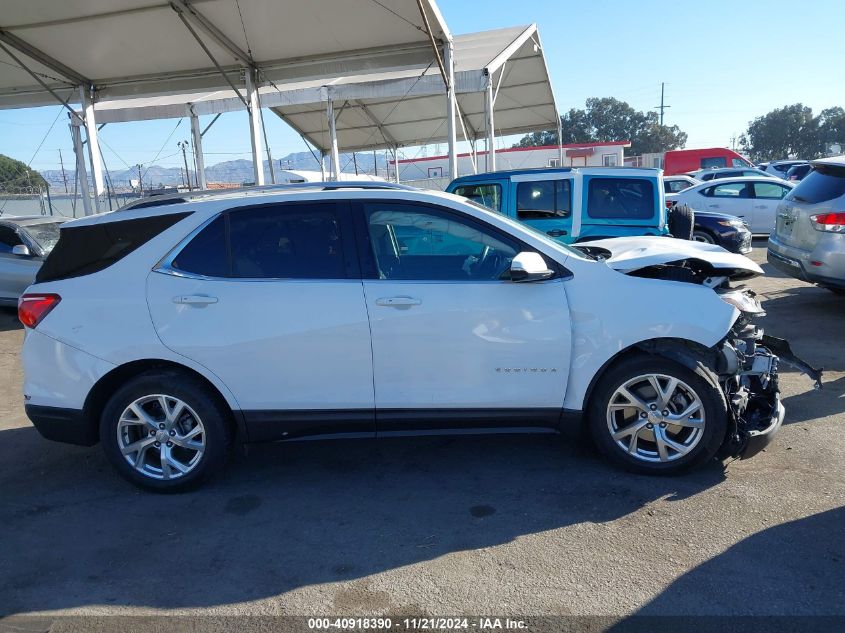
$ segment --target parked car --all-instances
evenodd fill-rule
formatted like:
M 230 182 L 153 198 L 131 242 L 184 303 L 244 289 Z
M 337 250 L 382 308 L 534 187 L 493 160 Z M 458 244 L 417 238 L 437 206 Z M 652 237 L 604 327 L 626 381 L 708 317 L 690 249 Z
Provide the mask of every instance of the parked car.
M 751 177 L 755 176 L 762 177 L 775 177 L 761 170 L 754 168 L 744 168 L 740 169 L 730 168 L 716 168 L 712 169 L 703 169 L 687 174 L 703 182 L 715 179 L 742 177 Z
M 54 247 L 59 238 L 59 227 L 67 218 L 36 215 L 38 216 L 3 216 L 0 220 L 0 305 L 16 306 L 20 295 L 33 281 L 45 258 Z
M 682 174 L 704 169 L 731 167 L 736 168 L 750 168 L 754 167 L 748 160 L 739 154 L 727 148 L 707 148 L 705 149 L 688 149 L 667 151 L 664 156 L 664 171 L 667 176 Z
M 809 163 L 805 160 L 781 160 L 779 161 L 772 161 L 767 164 L 764 170 L 767 173 L 780 178 L 785 179 L 787 173 L 791 167 Z
M 747 222 L 752 234 L 769 234 L 775 227 L 775 210 L 782 199 L 794 187 L 792 183 L 767 177 L 742 177 L 721 179 L 700 184 L 677 193 L 667 196 L 667 201 L 689 206 L 697 213 L 701 211 L 713 211 L 738 217 Z
M 784 179 L 790 182 L 796 183 L 802 180 L 811 170 L 813 166 L 809 163 L 802 163 L 804 164 L 792 165 L 786 173 Z
M 677 193 L 685 189 L 700 183 L 701 181 L 692 176 L 686 175 L 663 177 L 664 191 L 666 194 Z
M 754 295 L 729 283 L 763 273 L 755 262 L 712 245 L 657 236 L 608 239 L 570 247 L 506 216 L 456 196 L 384 183 L 325 183 L 178 197 L 78 220 L 62 226 L 60 240 L 19 303 L 19 316 L 27 330 L 22 353 L 26 412 L 44 438 L 85 445 L 100 443 L 115 468 L 132 483 L 163 491 L 189 487 L 221 468 L 235 443 L 323 436 L 364 436 L 500 429 L 556 431 L 565 421 L 585 419 L 599 448 L 618 465 L 649 473 L 668 473 L 699 466 L 717 454 L 751 456 L 772 438 L 785 417 L 776 381 L 778 359 L 792 358 L 786 342 L 766 336 L 752 322 L 763 310 Z
M 552 168 L 503 171 L 464 176 L 453 180 L 445 190 L 461 196 L 525 223 L 564 243 L 621 236 L 669 234 L 669 218 L 666 210 L 660 170 L 646 168 L 588 167 L 584 168 Z
M 768 262 L 788 275 L 829 289 L 840 294 L 845 294 L 845 156 L 811 161 L 812 170 L 784 199 L 777 208 L 777 225 L 768 242 Z
M 694 212 L 694 222 L 693 240 L 720 246 L 731 252 L 743 254 L 751 252 L 752 248 L 752 234 L 747 224 L 738 217 L 710 211 L 699 210 Z

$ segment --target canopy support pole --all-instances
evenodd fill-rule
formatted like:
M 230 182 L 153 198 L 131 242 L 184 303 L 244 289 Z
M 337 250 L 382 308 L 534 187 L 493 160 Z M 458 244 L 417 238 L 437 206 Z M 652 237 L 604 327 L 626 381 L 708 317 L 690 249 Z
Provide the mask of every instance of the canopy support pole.
M 395 181 L 398 185 L 400 182 L 399 162 L 398 155 L 398 146 L 394 146 L 392 149 L 393 152 L 394 162 Z
M 564 167 L 564 150 L 562 136 L 562 122 L 560 117 L 558 115 L 557 120 L 557 135 L 558 139 L 559 159 L 559 166 Z
M 263 164 L 263 146 L 261 140 L 261 126 L 260 107 L 258 101 L 253 68 L 246 68 L 245 73 L 247 98 L 252 156 L 255 178 L 255 184 L 262 187 L 265 183 Z
M 340 180 L 339 152 L 336 129 L 336 125 L 333 102 L 328 90 L 326 90 L 327 117 L 328 121 L 330 137 L 330 146 L 332 169 L 332 178 L 335 182 Z
M 89 158 L 94 189 L 94 200 L 96 211 L 100 212 L 101 199 L 105 194 L 105 188 L 102 158 L 97 136 L 98 132 L 95 117 L 94 104 L 86 86 L 80 86 L 80 95 L 86 132 Z
M 197 183 L 198 188 L 202 190 L 207 189 L 207 183 L 204 168 L 204 160 L 202 146 L 202 133 L 200 128 L 199 117 L 194 113 L 192 108 L 190 117 L 191 121 L 191 127 Z
M 486 160 L 486 171 L 491 172 L 496 171 L 496 158 L 495 137 L 494 114 L 494 99 L 492 78 L 488 76 L 485 98 L 485 115 L 488 150 Z
M 444 64 L 446 68 L 447 82 L 446 88 L 447 106 L 448 143 L 449 165 L 449 179 L 456 179 L 459 175 L 458 170 L 458 166 L 456 130 L 456 97 L 454 89 L 454 56 L 453 43 L 450 41 L 444 45 Z
M 92 214 L 92 209 L 88 181 L 88 177 L 86 168 L 80 127 L 71 123 L 70 127 L 76 160 L 76 166 L 77 178 L 80 187 L 82 199 L 84 216 L 88 216 Z

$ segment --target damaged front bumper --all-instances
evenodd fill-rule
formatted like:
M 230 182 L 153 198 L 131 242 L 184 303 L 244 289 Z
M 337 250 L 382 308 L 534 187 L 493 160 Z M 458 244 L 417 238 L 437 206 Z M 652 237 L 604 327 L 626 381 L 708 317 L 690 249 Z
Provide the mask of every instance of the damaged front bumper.
M 729 430 L 723 449 L 723 455 L 745 459 L 757 454 L 766 447 L 782 425 L 785 415 L 785 408 L 781 401 L 778 383 L 778 366 L 780 362 L 790 365 L 812 378 L 816 389 L 821 388 L 822 370 L 814 368 L 794 355 L 787 341 L 766 335 L 762 329 L 751 324 L 749 319 L 741 319 L 721 346 L 720 381 L 729 406 Z

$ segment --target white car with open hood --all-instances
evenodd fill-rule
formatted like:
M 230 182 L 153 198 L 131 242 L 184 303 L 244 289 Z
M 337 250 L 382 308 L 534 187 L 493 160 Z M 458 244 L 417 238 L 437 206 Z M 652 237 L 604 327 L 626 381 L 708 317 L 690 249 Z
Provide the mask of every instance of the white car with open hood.
M 387 184 L 344 182 L 167 196 L 62 225 L 60 240 L 18 306 L 27 333 L 23 351 L 25 410 L 44 437 L 88 446 L 99 441 L 116 469 L 132 482 L 152 489 L 175 490 L 194 485 L 221 467 L 235 443 L 316 437 L 366 437 L 444 432 L 557 431 L 570 421 L 587 424 L 598 447 L 617 464 L 648 473 L 677 472 L 719 456 L 749 456 L 766 444 L 784 421 L 777 383 L 778 357 L 821 377 L 792 356 L 786 342 L 765 336 L 752 320 L 763 311 L 754 294 L 737 284 L 762 272 L 754 262 L 715 246 L 665 237 L 616 238 L 569 247 L 504 216 L 455 196 Z

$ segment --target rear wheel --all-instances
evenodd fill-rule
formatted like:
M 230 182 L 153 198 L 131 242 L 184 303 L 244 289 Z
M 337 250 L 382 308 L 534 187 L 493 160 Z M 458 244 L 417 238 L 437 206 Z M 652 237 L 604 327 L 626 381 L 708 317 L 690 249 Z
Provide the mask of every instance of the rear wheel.
M 589 407 L 589 421 L 592 437 L 603 454 L 616 464 L 643 473 L 670 474 L 698 466 L 713 458 L 724 440 L 727 426 L 727 404 L 715 377 L 701 364 L 694 370 L 668 359 L 650 355 L 625 359 L 610 369 L 597 386 Z
M 107 457 L 122 476 L 140 487 L 166 492 L 181 491 L 196 485 L 220 469 L 225 463 L 231 450 L 233 435 L 229 420 L 231 415 L 218 396 L 198 379 L 181 372 L 146 372 L 132 380 L 116 392 L 103 410 L 100 427 L 100 438 Z

